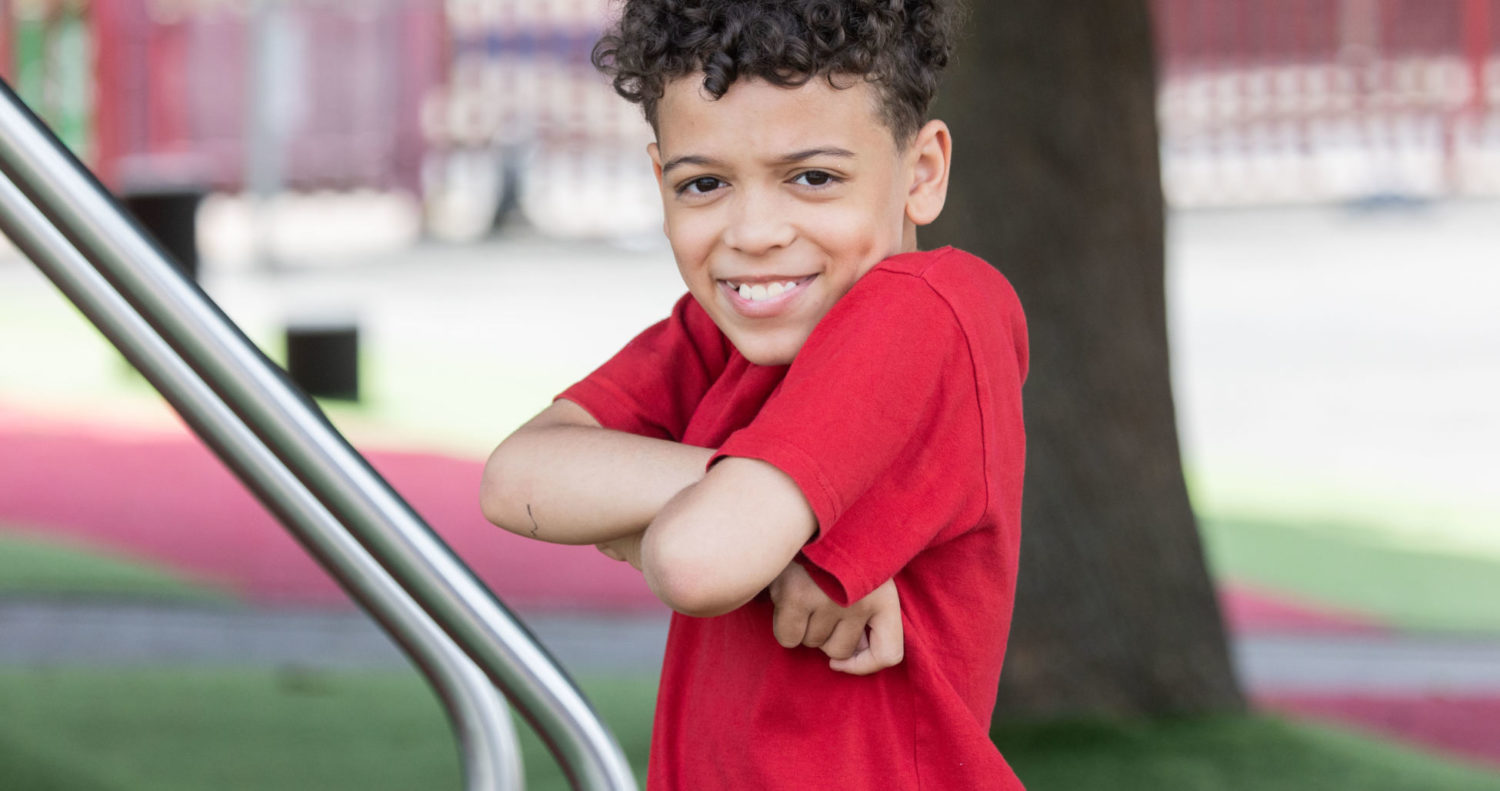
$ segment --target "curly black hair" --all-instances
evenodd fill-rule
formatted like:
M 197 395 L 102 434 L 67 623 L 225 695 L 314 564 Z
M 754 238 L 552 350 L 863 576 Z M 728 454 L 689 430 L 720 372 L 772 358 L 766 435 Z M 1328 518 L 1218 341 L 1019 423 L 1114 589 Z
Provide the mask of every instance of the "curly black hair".
M 738 77 L 755 77 L 783 87 L 794 87 L 821 76 L 837 87 L 834 77 L 858 75 L 875 84 L 880 94 L 883 119 L 899 143 L 906 144 L 923 125 L 941 73 L 949 59 L 958 12 L 956 0 L 626 0 L 618 23 L 599 40 L 591 53 L 594 65 L 612 78 L 615 90 L 627 100 L 641 104 L 648 123 L 657 129 L 657 105 L 669 81 L 702 71 L 704 89 L 715 99 L 722 97 Z

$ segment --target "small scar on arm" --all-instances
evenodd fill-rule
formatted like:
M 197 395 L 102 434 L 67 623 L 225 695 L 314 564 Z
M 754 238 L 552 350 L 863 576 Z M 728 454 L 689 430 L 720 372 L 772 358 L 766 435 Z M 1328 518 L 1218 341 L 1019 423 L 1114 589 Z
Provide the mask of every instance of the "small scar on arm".
M 537 537 L 539 530 L 539 526 L 533 514 L 531 505 L 528 503 L 526 507 L 528 515 L 532 522 L 533 526 L 530 533 L 533 538 Z

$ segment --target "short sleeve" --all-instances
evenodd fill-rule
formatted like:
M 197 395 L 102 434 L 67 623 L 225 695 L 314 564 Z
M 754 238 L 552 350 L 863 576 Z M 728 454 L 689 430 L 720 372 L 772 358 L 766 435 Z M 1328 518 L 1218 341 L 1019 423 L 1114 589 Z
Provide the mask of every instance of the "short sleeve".
M 681 297 L 669 317 L 642 332 L 602 366 L 558 396 L 579 404 L 606 428 L 662 439 L 680 441 L 696 406 L 725 367 L 729 354 L 729 343 L 690 294 Z
M 865 276 L 819 323 L 791 365 L 780 388 L 751 424 L 729 436 L 718 455 L 762 459 L 788 474 L 802 490 L 818 520 L 819 534 L 803 549 L 804 558 L 835 581 L 813 574 L 833 599 L 844 604 L 860 598 L 891 577 L 956 520 L 977 520 L 986 508 L 986 476 L 973 362 L 964 331 L 948 302 L 917 275 L 876 270 Z

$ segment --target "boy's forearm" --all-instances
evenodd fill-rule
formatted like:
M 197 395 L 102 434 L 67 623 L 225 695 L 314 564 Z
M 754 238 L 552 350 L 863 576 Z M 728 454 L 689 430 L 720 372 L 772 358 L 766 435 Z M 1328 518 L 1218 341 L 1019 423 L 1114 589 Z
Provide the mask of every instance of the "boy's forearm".
M 493 452 L 485 468 L 480 501 L 485 515 L 491 522 L 522 536 L 561 544 L 596 544 L 641 531 L 678 492 L 701 479 L 713 450 L 599 428 L 578 406 L 561 401 L 509 437 Z

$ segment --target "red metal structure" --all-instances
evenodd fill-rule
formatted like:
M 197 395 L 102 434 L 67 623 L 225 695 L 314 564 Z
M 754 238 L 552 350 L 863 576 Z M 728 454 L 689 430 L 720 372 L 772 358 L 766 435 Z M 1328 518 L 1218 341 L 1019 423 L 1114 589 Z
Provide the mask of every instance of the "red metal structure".
M 659 220 L 635 207 L 652 196 L 640 190 L 643 145 L 650 132 L 587 63 L 587 53 L 610 5 L 604 0 L 0 0 L 0 70 L 111 186 L 121 192 L 183 187 L 241 191 L 253 160 L 252 107 L 275 132 L 274 187 L 404 189 L 424 196 L 430 205 L 515 204 L 547 233 L 583 234 L 651 227 Z M 1179 205 L 1220 205 L 1391 196 L 1500 195 L 1500 0 L 1151 0 L 1158 36 L 1163 171 L 1169 199 Z M 272 49 L 256 60 L 254 14 L 263 3 L 277 8 Z M 467 210 L 478 218 L 494 207 Z
M 1164 176 L 1171 196 L 1178 203 L 1250 203 L 1285 200 L 1347 199 L 1386 194 L 1419 197 L 1500 193 L 1500 0 L 1153 0 L 1159 51 Z
M 45 93 L 60 71 L 83 65 L 55 60 L 56 31 L 66 24 L 86 30 L 89 117 L 86 141 L 74 147 L 109 186 L 123 192 L 192 186 L 236 191 L 246 184 L 247 138 L 251 133 L 253 3 L 197 0 L 0 0 L 0 62 L 11 79 L 28 70 L 42 75 L 34 94 Z M 418 189 L 425 142 L 420 124 L 421 104 L 447 77 L 445 5 L 427 0 L 363 0 L 357 3 L 306 1 L 277 3 L 275 60 L 269 72 L 270 117 L 285 142 L 280 177 L 292 188 L 359 187 Z M 57 127 L 58 120 L 45 96 L 32 95 L 24 97 Z M 35 53 L 42 63 L 18 62 L 19 42 Z
M 421 104 L 429 91 L 446 77 L 445 18 L 441 4 L 416 0 L 367 0 L 358 3 L 288 2 L 276 19 L 278 44 L 268 92 L 271 119 L 286 142 L 282 168 L 287 184 L 299 187 L 417 187 L 424 144 L 419 122 Z M 252 73 L 252 22 L 245 3 L 167 2 L 160 0 L 92 0 L 90 11 L 96 38 L 94 71 L 97 94 L 96 170 L 112 186 L 126 190 L 160 181 L 203 183 L 219 189 L 238 189 L 244 184 Z

